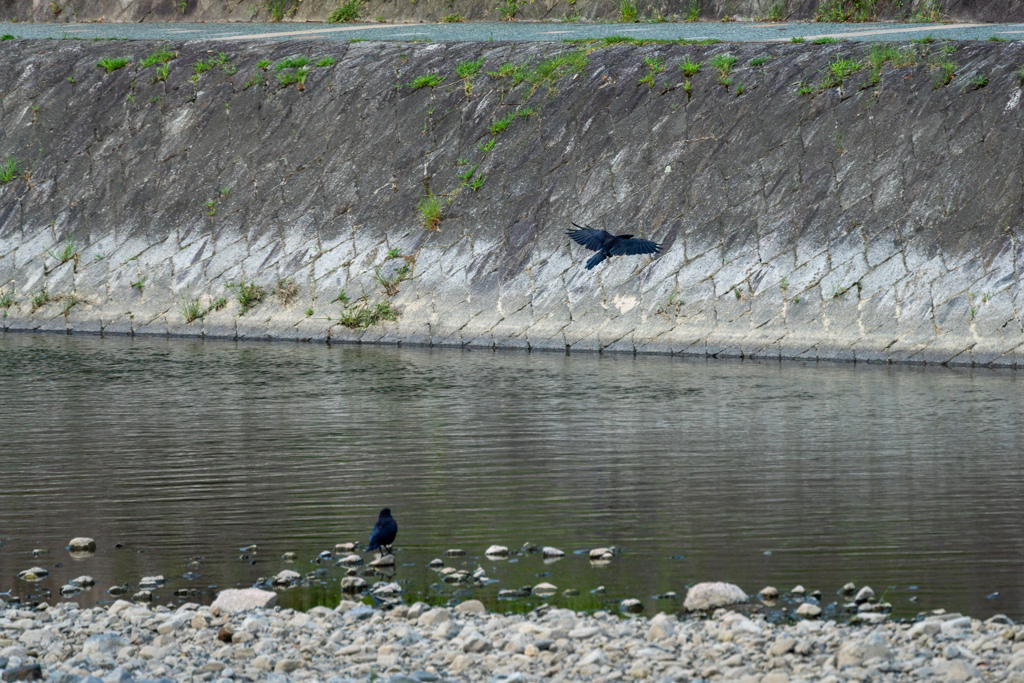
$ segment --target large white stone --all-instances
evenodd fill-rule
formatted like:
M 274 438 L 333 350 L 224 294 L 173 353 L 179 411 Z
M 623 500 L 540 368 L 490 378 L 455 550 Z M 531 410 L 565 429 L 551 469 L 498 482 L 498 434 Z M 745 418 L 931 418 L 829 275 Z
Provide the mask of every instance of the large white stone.
M 220 592 L 211 606 L 211 610 L 217 613 L 232 613 L 261 608 L 268 608 L 276 605 L 277 597 L 275 592 L 252 588 L 245 589 L 228 589 Z
M 724 582 L 702 582 L 691 587 L 684 602 L 684 607 L 687 611 L 706 610 L 744 602 L 749 598 L 738 586 Z

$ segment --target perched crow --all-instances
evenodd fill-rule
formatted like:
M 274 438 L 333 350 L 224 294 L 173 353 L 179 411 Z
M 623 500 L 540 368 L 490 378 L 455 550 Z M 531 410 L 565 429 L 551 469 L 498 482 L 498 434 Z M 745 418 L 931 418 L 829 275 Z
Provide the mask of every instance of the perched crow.
M 386 508 L 381 511 L 378 519 L 371 533 L 369 544 L 366 549 L 368 551 L 379 550 L 383 557 L 385 547 L 390 554 L 392 544 L 396 538 L 398 527 L 396 522 L 392 516 L 389 508 Z
M 577 243 L 591 250 L 599 252 L 586 261 L 586 269 L 591 269 L 607 258 L 614 256 L 647 254 L 658 253 L 662 246 L 650 240 L 635 238 L 631 234 L 613 235 L 604 230 L 595 229 L 588 226 L 581 226 L 571 223 L 577 229 L 566 231 L 568 235 Z

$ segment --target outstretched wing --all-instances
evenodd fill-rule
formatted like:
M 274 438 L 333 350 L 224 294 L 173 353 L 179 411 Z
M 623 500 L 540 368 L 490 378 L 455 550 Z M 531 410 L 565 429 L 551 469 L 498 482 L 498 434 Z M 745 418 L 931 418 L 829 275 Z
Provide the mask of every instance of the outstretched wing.
M 602 249 L 607 241 L 614 237 L 606 231 L 585 226 L 585 227 L 572 223 L 577 229 L 566 232 L 574 241 L 590 250 L 597 251 Z
M 609 251 L 612 256 L 650 254 L 657 253 L 661 250 L 661 245 L 649 240 L 638 238 L 631 238 L 627 239 L 620 239 Z

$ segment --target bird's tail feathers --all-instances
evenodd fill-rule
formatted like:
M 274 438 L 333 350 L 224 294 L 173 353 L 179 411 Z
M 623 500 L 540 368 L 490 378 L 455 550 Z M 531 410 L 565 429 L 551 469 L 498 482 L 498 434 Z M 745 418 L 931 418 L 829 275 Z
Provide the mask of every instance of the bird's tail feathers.
M 593 268 L 602 262 L 606 257 L 605 253 L 599 252 L 590 258 L 587 262 L 585 267 L 589 270 Z

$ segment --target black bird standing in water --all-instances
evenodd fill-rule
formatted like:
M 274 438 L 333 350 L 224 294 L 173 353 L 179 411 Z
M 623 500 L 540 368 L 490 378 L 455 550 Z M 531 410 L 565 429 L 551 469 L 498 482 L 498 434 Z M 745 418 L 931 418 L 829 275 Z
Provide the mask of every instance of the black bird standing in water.
M 398 527 L 396 521 L 391 515 L 390 508 L 386 508 L 381 511 L 378 519 L 371 533 L 369 544 L 366 549 L 368 551 L 379 550 L 383 557 L 385 548 L 389 554 L 391 551 L 391 546 L 396 538 Z
M 588 225 L 582 226 L 572 223 L 577 228 L 566 232 L 574 241 L 590 250 L 599 252 L 587 261 L 586 266 L 588 270 L 593 268 L 607 258 L 614 256 L 648 254 L 658 253 L 661 249 L 661 245 L 649 240 L 634 238 L 632 234 L 613 235 L 606 231 L 592 228 Z

